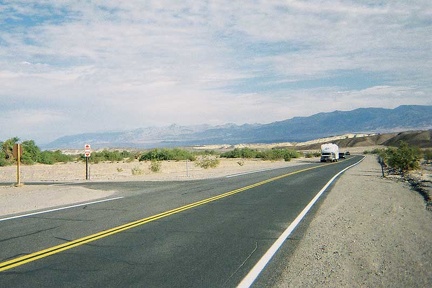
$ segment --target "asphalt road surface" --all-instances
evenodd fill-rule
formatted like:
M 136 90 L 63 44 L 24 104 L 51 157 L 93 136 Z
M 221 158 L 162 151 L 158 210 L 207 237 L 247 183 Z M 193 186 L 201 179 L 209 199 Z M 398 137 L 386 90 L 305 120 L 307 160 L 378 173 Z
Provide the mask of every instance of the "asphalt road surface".
M 117 190 L 121 199 L 7 220 L 0 222 L 0 287 L 237 287 L 280 236 L 332 177 L 345 168 L 359 161 L 361 156 L 352 156 L 347 159 L 334 164 L 312 163 L 305 165 L 222 178 L 192 181 L 160 182 L 93 183 L 79 184 L 94 189 Z M 286 241 L 253 283 L 258 287 L 270 285 L 284 259 L 292 248 L 292 241 Z M 299 239 L 301 232 L 298 227 L 288 239 Z

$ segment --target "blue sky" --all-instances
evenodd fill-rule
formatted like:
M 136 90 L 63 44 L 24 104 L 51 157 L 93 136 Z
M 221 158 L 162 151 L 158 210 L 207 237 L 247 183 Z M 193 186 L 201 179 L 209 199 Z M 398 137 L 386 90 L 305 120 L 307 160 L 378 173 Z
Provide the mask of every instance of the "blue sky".
M 23 140 L 32 139 L 43 144 L 65 135 L 104 131 L 118 131 L 153 126 L 180 125 L 266 123 L 324 112 L 370 107 L 394 108 L 406 104 L 432 105 L 432 3 L 428 0 L 406 0 L 372 1 L 367 0 L 253 1 L 146 1 L 142 0 L 114 1 L 44 0 L 0 1 L 0 141 L 16 136 Z

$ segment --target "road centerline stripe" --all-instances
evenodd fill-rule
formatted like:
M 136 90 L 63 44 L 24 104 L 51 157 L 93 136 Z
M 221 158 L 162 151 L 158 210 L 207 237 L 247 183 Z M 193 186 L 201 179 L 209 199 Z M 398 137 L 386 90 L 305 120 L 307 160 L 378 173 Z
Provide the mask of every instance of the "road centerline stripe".
M 53 255 L 106 237 L 158 220 L 190 209 L 222 199 L 248 190 L 286 177 L 307 171 L 323 167 L 323 165 L 318 166 L 309 167 L 271 178 L 243 187 L 218 195 L 195 202 L 176 208 L 134 221 L 112 228 L 90 235 L 58 245 L 32 253 L 5 261 L 0 263 L 0 272 L 4 271 Z M 325 164 L 329 166 L 334 164 Z

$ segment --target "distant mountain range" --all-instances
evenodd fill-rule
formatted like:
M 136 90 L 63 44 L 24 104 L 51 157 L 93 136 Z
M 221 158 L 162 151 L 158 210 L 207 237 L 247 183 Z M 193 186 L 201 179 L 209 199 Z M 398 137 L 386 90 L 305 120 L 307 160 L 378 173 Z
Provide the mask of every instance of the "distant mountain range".
M 409 130 L 432 129 L 432 106 L 404 105 L 394 109 L 374 108 L 362 108 L 349 111 L 337 111 L 326 113 L 320 113 L 307 117 L 295 117 L 291 119 L 265 124 L 247 124 L 243 125 L 229 124 L 218 126 L 203 125 L 193 126 L 180 126 L 175 124 L 161 128 L 155 127 L 141 128 L 133 130 L 120 132 L 112 132 L 90 133 L 67 136 L 62 137 L 44 146 L 45 149 L 80 149 L 87 143 L 91 144 L 93 148 L 141 148 L 164 147 L 175 147 L 216 144 L 263 143 L 294 142 L 300 142 L 328 136 L 350 133 L 379 133 Z

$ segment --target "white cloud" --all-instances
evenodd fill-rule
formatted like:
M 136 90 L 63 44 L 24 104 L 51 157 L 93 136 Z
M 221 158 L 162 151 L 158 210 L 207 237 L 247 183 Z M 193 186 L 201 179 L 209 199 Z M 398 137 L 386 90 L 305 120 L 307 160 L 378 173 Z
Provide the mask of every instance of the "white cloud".
M 61 134 L 62 130 L 61 124 L 67 122 L 63 113 L 59 113 L 51 110 L 18 108 L 18 109 L 0 113 L 1 132 L 2 140 L 5 140 L 17 136 L 23 140 L 37 139 L 43 141 L 44 138 L 49 139 L 45 142 L 52 140 L 52 134 L 56 133 L 57 135 Z
M 30 111 L 35 115 L 63 115 L 55 122 L 64 123 L 62 132 L 68 134 L 79 133 L 86 123 L 93 123 L 84 129 L 102 130 L 125 129 L 151 125 L 212 123 L 210 124 L 268 122 L 326 111 L 351 109 L 369 106 L 392 107 L 402 104 L 431 104 L 431 26 L 432 6 L 427 0 L 405 1 L 358 1 L 338 0 L 284 1 L 173 1 L 169 3 L 154 1 L 29 1 L 6 2 L 0 5 L 0 26 L 5 27 L 0 36 L 0 109 L 3 115 L 22 109 Z M 369 82 L 363 81 L 364 75 L 379 78 Z M 1 125 L 0 139 L 9 137 Z M 52 120 L 39 124 L 49 130 Z M 336 77 L 341 78 L 333 85 L 328 81 Z M 59 135 L 53 132 L 51 138 Z

